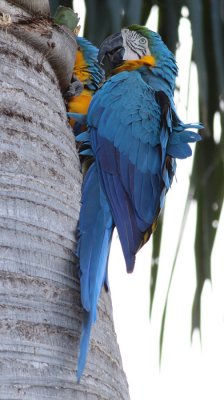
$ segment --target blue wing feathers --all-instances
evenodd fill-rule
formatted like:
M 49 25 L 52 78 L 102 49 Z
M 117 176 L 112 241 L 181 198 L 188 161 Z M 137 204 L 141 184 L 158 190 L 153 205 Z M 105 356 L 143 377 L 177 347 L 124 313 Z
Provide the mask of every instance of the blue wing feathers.
M 117 228 L 128 272 L 133 270 L 135 262 L 135 255 L 145 240 L 145 233 L 148 232 L 147 238 L 151 236 L 152 226 L 157 219 L 160 211 L 164 204 L 165 195 L 171 185 L 176 168 L 175 158 L 186 158 L 192 153 L 188 143 L 200 140 L 200 135 L 189 130 L 202 127 L 196 124 L 183 124 L 179 119 L 174 108 L 173 100 L 161 91 L 157 92 L 141 78 L 141 74 L 137 71 L 122 72 L 110 78 L 94 96 L 89 108 L 87 119 L 88 125 L 88 134 L 84 133 L 79 140 L 90 141 L 95 160 L 84 180 L 79 228 L 80 232 L 80 242 L 79 247 L 80 265 L 81 299 L 85 312 L 78 365 L 78 377 L 80 377 L 85 364 L 91 327 L 96 318 L 97 303 L 104 281 L 107 285 L 107 263 L 112 233 L 115 224 Z
M 134 218 L 135 220 L 135 214 L 133 208 L 130 203 L 130 200 L 125 193 L 117 176 L 112 176 L 108 174 L 104 174 L 104 183 L 107 188 L 107 192 L 110 198 L 110 203 L 112 211 L 115 224 L 116 225 L 124 254 L 127 268 L 127 271 L 130 272 L 133 270 L 135 262 L 135 255 L 137 251 L 136 247 L 136 243 L 139 243 L 141 240 L 139 232 L 135 227 Z M 122 221 L 121 214 L 123 219 Z
M 192 155 L 192 151 L 189 145 L 185 143 L 181 143 L 177 145 L 175 145 L 169 144 L 168 148 L 167 149 L 167 153 L 171 156 L 180 159 L 184 159 L 191 156 Z
M 90 141 L 89 132 L 87 131 L 83 131 L 85 132 L 79 133 L 76 137 L 76 141 L 79 142 L 85 142 L 89 143 Z
M 185 129 L 184 125 L 183 127 L 183 131 L 180 133 L 175 132 L 175 131 L 169 135 L 169 142 L 168 147 L 170 143 L 171 144 L 173 145 L 177 144 L 186 143 L 192 142 L 192 143 L 197 141 L 201 140 L 201 139 L 200 135 L 192 131 L 186 130 Z
M 93 156 L 93 153 L 91 149 L 87 149 L 85 150 L 79 151 L 79 155 L 92 156 Z
M 109 201 L 113 217 L 119 234 L 126 260 L 134 257 L 129 255 L 129 249 L 138 249 L 144 235 L 144 231 L 152 224 L 160 206 L 160 196 L 164 185 L 167 191 L 171 184 L 172 178 L 168 172 L 163 172 L 167 155 L 175 152 L 175 156 L 182 158 L 188 156 L 189 152 L 188 141 L 194 140 L 196 136 L 186 133 L 182 139 L 176 139 L 176 135 L 181 136 L 187 125 L 182 124 L 176 116 L 174 127 L 172 115 L 176 112 L 169 105 L 166 109 L 164 120 L 161 126 L 162 114 L 162 109 L 156 98 L 155 91 L 141 79 L 141 75 L 137 70 L 130 73 L 123 72 L 110 78 L 96 94 L 90 108 L 88 119 L 90 134 L 93 150 L 97 158 L 98 170 L 102 170 L 101 175 L 101 181 Z M 136 172 L 130 174 L 129 165 L 133 165 Z M 106 173 L 113 174 L 113 181 L 109 179 Z M 122 209 L 121 204 L 126 204 L 126 210 Z M 133 236 L 138 240 L 134 245 Z M 131 238 L 127 240 L 128 231 Z M 95 127 L 94 132 L 91 127 Z M 166 150 L 170 148 L 170 153 Z M 144 185 L 140 187 L 143 181 Z

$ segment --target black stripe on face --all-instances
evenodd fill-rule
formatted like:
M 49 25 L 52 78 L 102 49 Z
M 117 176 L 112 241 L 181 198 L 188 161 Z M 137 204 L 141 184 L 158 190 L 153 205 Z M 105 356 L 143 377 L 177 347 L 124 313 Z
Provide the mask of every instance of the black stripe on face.
M 129 31 L 126 38 L 126 42 L 130 49 L 140 58 L 145 55 L 146 55 L 147 51 L 147 45 L 148 47 L 147 39 L 145 38 L 141 35 L 134 31 Z

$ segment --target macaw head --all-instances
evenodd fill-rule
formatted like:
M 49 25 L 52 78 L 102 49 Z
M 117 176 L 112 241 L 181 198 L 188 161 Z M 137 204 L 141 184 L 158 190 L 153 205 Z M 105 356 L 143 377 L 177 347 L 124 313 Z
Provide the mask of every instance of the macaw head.
M 133 25 L 122 29 L 121 32 L 113 34 L 105 39 L 100 47 L 98 57 L 99 63 L 102 65 L 106 64 L 108 66 L 113 70 L 121 66 L 129 61 L 137 61 L 138 64 L 138 60 L 144 60 L 150 64 L 151 62 L 151 68 L 156 67 L 157 70 L 167 68 L 171 70 L 176 77 L 177 73 L 177 69 L 174 56 L 167 47 L 158 33 L 152 31 L 145 27 L 137 25 Z

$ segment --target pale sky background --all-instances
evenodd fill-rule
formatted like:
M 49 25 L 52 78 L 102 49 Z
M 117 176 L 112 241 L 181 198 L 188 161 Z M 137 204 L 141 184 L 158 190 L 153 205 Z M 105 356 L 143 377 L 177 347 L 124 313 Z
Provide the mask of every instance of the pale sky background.
M 212 286 L 208 281 L 205 285 L 202 298 L 202 340 L 200 344 L 199 333 L 195 331 L 192 344 L 190 338 L 191 326 L 191 310 L 196 281 L 195 273 L 194 246 L 196 204 L 192 203 L 184 235 L 184 240 L 180 250 L 170 294 L 166 321 L 162 365 L 159 370 L 159 336 L 162 313 L 171 269 L 177 242 L 188 186 L 193 157 L 178 163 L 176 176 L 171 189 L 167 195 L 158 283 L 151 323 L 149 319 L 149 290 L 151 255 L 151 243 L 147 244 L 138 254 L 135 269 L 132 274 L 127 274 L 117 234 L 115 232 L 109 266 L 109 277 L 111 289 L 115 327 L 122 357 L 124 369 L 128 380 L 131 400 L 162 400 L 166 399 L 179 400 L 199 400 L 224 400 L 224 283 L 224 247 L 223 243 L 224 229 L 224 210 L 222 214 L 212 256 Z M 197 91 L 197 73 L 195 65 L 191 65 L 189 107 L 186 112 L 189 72 L 189 56 L 192 46 L 190 23 L 186 18 L 187 12 L 185 7 L 179 33 L 180 47 L 177 53 L 177 61 L 179 68 L 179 76 L 177 83 L 180 88 L 180 92 L 176 93 L 175 100 L 179 115 L 184 122 L 198 122 Z M 75 10 L 81 18 L 80 22 L 83 28 L 85 11 L 82 0 L 75 0 Z M 157 8 L 155 5 L 147 25 L 152 30 L 157 30 Z M 219 120 L 217 115 L 216 122 L 217 142 L 220 136 Z

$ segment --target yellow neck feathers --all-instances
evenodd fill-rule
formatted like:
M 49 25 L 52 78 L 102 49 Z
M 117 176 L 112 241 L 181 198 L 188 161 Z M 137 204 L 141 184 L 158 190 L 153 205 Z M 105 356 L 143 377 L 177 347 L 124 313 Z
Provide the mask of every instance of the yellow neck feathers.
M 156 64 L 155 58 L 151 55 L 148 55 L 141 58 L 142 59 L 134 60 L 130 60 L 124 61 L 124 63 L 120 66 L 114 69 L 112 73 L 115 74 L 124 71 L 129 71 L 137 69 L 143 66 L 154 67 Z
M 79 49 L 76 54 L 76 59 L 75 64 L 73 70 L 73 72 L 80 81 L 83 82 L 87 81 L 90 77 L 90 74 L 88 70 L 86 62 L 81 51 Z

